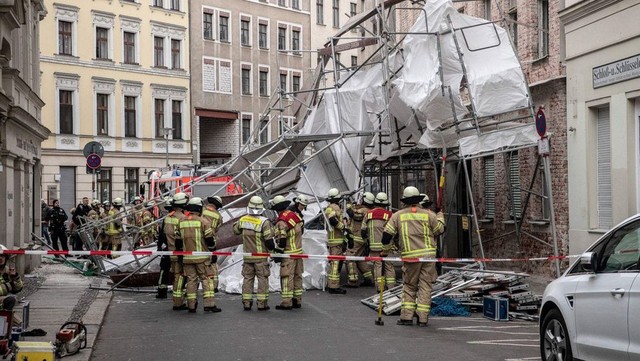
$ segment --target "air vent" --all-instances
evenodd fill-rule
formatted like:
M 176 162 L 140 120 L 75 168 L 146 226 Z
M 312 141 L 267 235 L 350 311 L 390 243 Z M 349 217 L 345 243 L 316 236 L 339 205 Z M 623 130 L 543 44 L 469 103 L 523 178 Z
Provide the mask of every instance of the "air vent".
M 568 303 L 572 310 L 574 307 L 574 296 L 570 295 L 571 296 L 566 296 L 566 299 Z

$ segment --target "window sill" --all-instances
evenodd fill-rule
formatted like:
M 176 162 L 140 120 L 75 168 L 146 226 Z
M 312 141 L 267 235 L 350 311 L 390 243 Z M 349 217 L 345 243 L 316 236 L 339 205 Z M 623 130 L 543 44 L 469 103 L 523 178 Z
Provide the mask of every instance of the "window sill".
M 549 225 L 550 221 L 549 220 L 541 219 L 530 219 L 526 221 L 528 222 L 526 223 L 536 226 L 545 226 Z
M 153 68 L 158 69 L 166 70 L 169 69 L 165 66 L 153 66 Z
M 227 40 L 219 40 L 220 43 L 223 44 L 231 45 L 231 42 Z
M 481 218 L 483 219 L 478 219 L 478 222 L 481 223 L 493 223 L 494 221 L 494 219 L 492 218 Z
M 515 225 L 516 221 L 513 219 L 510 219 L 502 221 L 503 224 L 508 225 Z
M 214 38 L 204 37 L 203 35 L 203 40 L 208 41 L 215 41 L 215 40 Z
M 269 51 L 269 48 L 267 47 L 260 47 L 259 50 L 268 51 Z
M 316 23 L 316 25 L 322 26 L 326 26 L 326 24 L 322 23 Z
M 253 94 L 251 93 L 242 93 L 241 96 L 251 97 Z
M 138 63 L 122 62 L 121 65 L 136 67 L 140 67 L 141 65 Z
M 547 61 L 549 57 L 549 55 L 546 55 L 535 59 L 531 61 L 531 64 L 537 64 Z
M 100 58 L 94 58 L 91 60 L 98 62 L 110 63 L 115 64 L 115 63 L 112 59 Z
M 250 44 L 241 44 L 241 47 L 244 48 L 252 48 L 252 45 Z
M 79 60 L 79 57 L 74 55 L 69 54 L 65 54 L 57 53 L 59 54 L 54 54 L 58 57 L 71 58 L 77 60 Z

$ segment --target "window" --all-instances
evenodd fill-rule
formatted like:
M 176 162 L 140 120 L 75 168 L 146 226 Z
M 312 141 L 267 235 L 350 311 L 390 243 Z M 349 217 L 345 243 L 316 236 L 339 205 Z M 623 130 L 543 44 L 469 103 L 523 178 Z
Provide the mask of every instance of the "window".
M 172 39 L 171 42 L 171 53 L 172 69 L 181 69 L 181 41 Z
M 58 44 L 59 46 L 58 53 L 62 55 L 73 55 L 73 49 L 72 45 L 73 35 L 72 31 L 73 23 L 65 21 L 58 21 Z
M 518 34 L 517 23 L 518 19 L 517 8 L 513 7 L 509 12 L 510 22 L 510 27 L 509 29 L 511 33 L 514 48 L 517 50 L 518 48 Z
M 611 148 L 610 125 L 610 109 L 606 107 L 596 109 L 597 114 L 596 147 L 597 185 L 596 183 L 598 229 L 610 229 L 613 225 L 613 209 L 611 169 Z
M 259 75 L 259 92 L 260 96 L 269 96 L 268 81 L 268 79 L 269 75 L 268 70 L 264 69 L 265 70 L 260 70 Z
M 133 64 L 137 63 L 136 60 L 136 34 L 131 32 L 123 32 L 124 54 L 124 63 Z
M 484 219 L 493 219 L 495 216 L 495 198 L 496 190 L 495 186 L 496 178 L 494 158 L 493 156 L 484 158 L 484 204 L 485 208 Z
M 109 29 L 97 27 L 96 30 L 96 59 L 109 59 Z
M 60 134 L 73 134 L 73 91 L 65 90 L 59 90 L 59 122 Z
M 317 24 L 322 25 L 324 24 L 324 9 L 323 0 L 316 0 L 316 20 Z
M 242 89 L 242 94 L 245 95 L 250 95 L 251 93 L 251 69 L 247 68 L 246 69 L 243 64 L 243 68 L 241 74 Z
M 180 11 L 180 0 L 171 0 L 171 10 Z
M 133 96 L 124 96 L 124 106 L 125 128 L 125 137 L 136 137 L 136 125 L 137 121 L 136 116 L 136 102 L 137 98 Z
M 518 151 L 513 152 L 509 153 L 508 172 L 509 190 L 509 201 L 510 215 L 512 219 L 519 219 L 522 217 L 521 212 L 521 196 L 520 173 L 520 169 Z
M 278 0 L 278 5 L 281 6 L 285 6 L 286 8 L 286 0 Z
M 291 0 L 291 6 L 294 10 L 295 9 L 299 10 L 300 8 L 300 4 L 299 0 Z
M 286 50 L 286 30 L 287 32 L 286 26 L 284 27 L 279 27 L 278 30 L 278 50 Z
M 245 115 L 247 114 L 243 115 L 242 116 L 242 142 L 243 144 L 247 144 L 249 142 L 251 134 L 251 115 Z
M 300 31 L 298 30 L 292 30 L 291 34 L 292 36 L 292 50 L 296 51 L 293 53 L 295 54 L 299 54 L 301 53 L 297 51 L 300 50 Z
M 259 48 L 264 49 L 268 48 L 268 25 L 265 23 L 260 23 L 259 26 Z
M 182 139 L 182 101 L 176 100 L 172 100 L 172 129 L 173 127 L 172 135 L 172 139 Z
M 162 37 L 156 37 L 158 36 L 154 37 L 154 65 L 157 67 L 164 67 L 164 38 Z
M 268 142 L 269 136 L 269 120 L 267 117 L 263 117 L 260 121 L 260 144 L 265 144 Z
M 125 168 L 125 200 L 133 200 L 133 198 L 139 194 L 139 181 L 138 176 L 139 172 L 139 168 Z
M 108 135 L 109 111 L 109 94 L 97 94 L 96 99 L 96 107 L 97 131 L 97 135 Z
M 213 39 L 213 14 L 209 13 L 203 13 L 203 38 L 206 39 Z
M 241 30 L 240 28 L 241 36 L 241 45 L 246 46 L 250 46 L 250 21 L 242 18 L 241 23 Z
M 219 20 L 219 37 L 220 41 L 224 42 L 228 42 L 229 40 L 228 34 L 229 36 L 228 28 L 229 24 L 229 20 L 228 16 L 220 15 Z
M 287 90 L 287 75 L 286 73 L 284 74 L 280 74 L 280 91 L 282 92 L 286 92 Z
M 163 7 L 163 0 L 153 0 L 153 6 L 158 7 Z
M 549 4 L 548 0 L 538 0 L 538 12 L 539 10 L 538 19 L 539 22 L 538 27 L 538 58 L 542 58 L 548 56 L 549 38 Z
M 339 0 L 333 0 L 332 13 L 333 23 L 333 27 L 338 28 L 339 26 Z
M 107 168 L 101 167 L 99 173 L 98 171 L 97 176 L 98 196 L 101 202 L 112 199 L 111 174 L 111 168 Z
M 155 138 L 164 138 L 164 133 L 163 129 L 164 127 L 164 113 L 165 99 L 155 99 Z
M 614 232 L 612 236 L 601 245 L 594 249 L 599 255 L 598 259 L 597 272 L 612 273 L 625 271 L 637 273 L 638 267 L 638 262 L 640 258 L 640 222 L 636 221 L 623 226 Z
M 350 4 L 350 16 L 352 17 L 356 15 L 357 13 L 357 4 L 352 2 Z
M 351 67 L 357 67 L 358 63 L 358 59 L 357 56 L 351 56 Z
M 300 83 L 301 77 L 298 75 L 292 75 L 292 91 L 295 92 L 299 91 L 300 89 Z

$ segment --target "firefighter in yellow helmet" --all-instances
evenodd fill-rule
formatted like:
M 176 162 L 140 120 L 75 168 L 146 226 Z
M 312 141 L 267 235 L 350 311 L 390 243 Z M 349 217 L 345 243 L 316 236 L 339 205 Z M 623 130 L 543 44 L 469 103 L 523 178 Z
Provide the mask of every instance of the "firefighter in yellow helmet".
M 443 233 L 445 229 L 443 213 L 439 211 L 436 215 L 418 205 L 425 198 L 414 186 L 404 188 L 402 201 L 405 207 L 394 214 L 387 223 L 383 234 L 382 243 L 386 245 L 390 243 L 393 237 L 397 234 L 399 238 L 400 249 L 402 258 L 436 257 L 436 245 L 434 237 Z M 413 325 L 413 316 L 418 315 L 418 326 L 427 327 L 431 303 L 432 282 L 435 271 L 435 262 L 403 262 L 403 295 L 401 307 L 401 317 L 396 324 L 401 325 Z
M 349 229 L 353 236 L 353 247 L 348 249 L 346 253 L 347 256 L 367 256 L 369 252 L 367 243 L 361 236 L 361 230 L 366 213 L 372 208 L 374 204 L 375 196 L 370 192 L 363 192 L 361 204 L 355 206 L 348 209 L 350 218 Z M 373 277 L 371 265 L 365 261 L 347 261 L 348 277 L 347 287 L 355 288 L 359 287 L 359 278 L 358 271 L 361 273 L 364 279 L 362 286 L 373 286 Z
M 389 205 L 387 193 L 379 192 L 374 199 L 374 208 L 368 211 L 365 216 L 361 230 L 361 235 L 363 239 L 367 240 L 370 249 L 369 255 L 373 257 L 386 257 L 390 255 L 392 246 L 391 244 L 382 246 L 382 238 L 385 226 L 392 215 L 391 211 L 387 209 Z M 396 282 L 394 265 L 391 262 L 373 261 L 373 271 L 377 292 L 379 292 L 383 283 L 387 289 L 394 287 Z
M 190 252 L 203 252 L 210 251 L 215 248 L 215 242 L 209 221 L 201 216 L 202 211 L 204 204 L 201 198 L 195 197 L 190 199 L 186 207 L 185 219 L 181 220 L 178 225 L 179 231 L 176 240 L 176 249 Z M 202 283 L 204 310 L 206 312 L 219 312 L 222 310 L 216 306 L 214 296 L 215 296 L 213 276 L 213 272 L 211 268 L 211 256 L 207 255 L 190 255 L 183 258 L 183 265 L 184 273 L 187 279 L 186 290 L 187 305 L 189 309 L 189 313 L 195 313 L 197 306 L 197 293 L 198 285 Z
M 280 195 L 278 195 L 271 201 L 271 209 L 279 213 L 275 225 L 276 252 L 288 254 L 302 254 L 302 247 L 301 238 L 303 221 L 295 211 L 287 209 L 290 202 Z M 289 310 L 301 307 L 303 261 L 300 259 L 282 258 L 280 264 L 281 296 L 282 300 L 280 304 L 275 307 L 279 310 Z
M 326 199 L 329 204 L 324 210 L 325 216 L 329 223 L 327 234 L 327 245 L 329 255 L 343 255 L 343 249 L 346 242 L 348 248 L 353 248 L 353 240 L 348 233 L 348 231 L 343 222 L 343 215 L 340 206 L 341 197 L 338 189 L 333 188 L 328 191 L 328 195 Z M 329 270 L 327 277 L 327 288 L 329 293 L 334 294 L 345 294 L 346 290 L 340 287 L 340 275 L 341 261 L 330 261 Z
M 185 208 L 190 198 L 185 193 L 179 192 L 174 195 L 171 201 L 171 209 L 165 218 L 163 224 L 163 231 L 167 239 L 167 251 L 176 251 L 176 234 L 179 230 L 179 223 L 186 219 Z M 183 265 L 183 258 L 178 258 L 182 256 L 170 256 L 170 272 L 174 275 L 172 289 L 173 310 L 177 311 L 189 309 L 185 303 L 185 294 L 184 289 L 185 285 L 185 281 Z
M 216 235 L 222 224 L 222 217 L 219 210 L 223 205 L 221 197 L 216 195 L 212 195 L 207 198 L 207 203 L 203 211 L 202 216 L 207 219 L 211 223 L 211 227 L 213 231 L 214 240 L 218 241 Z M 217 256 L 212 256 L 211 261 L 211 266 L 214 272 L 214 280 L 215 292 L 218 292 L 218 285 L 219 281 L 217 261 Z
M 265 209 L 262 198 L 258 196 L 252 196 L 247 207 L 247 214 L 241 217 L 233 226 L 233 230 L 236 235 L 242 235 L 243 245 L 243 252 L 248 253 L 264 253 L 273 251 L 275 248 L 274 236 L 271 221 L 262 215 Z M 258 282 L 256 298 L 257 300 L 257 307 L 259 311 L 265 311 L 271 309 L 268 305 L 270 268 L 268 258 L 264 256 L 244 256 L 244 261 L 242 271 L 243 278 L 242 295 L 242 300 L 243 306 L 246 311 L 251 310 L 253 302 L 254 281 L 257 277 Z

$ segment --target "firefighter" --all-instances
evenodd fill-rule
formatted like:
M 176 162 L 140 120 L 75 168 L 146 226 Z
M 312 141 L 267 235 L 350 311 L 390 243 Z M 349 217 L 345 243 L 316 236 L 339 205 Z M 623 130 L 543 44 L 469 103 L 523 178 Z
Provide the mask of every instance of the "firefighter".
M 300 218 L 303 222 L 304 225 L 303 211 L 308 207 L 309 201 L 306 195 L 301 194 L 294 198 L 294 199 L 292 203 L 289 207 L 288 209 L 297 213 Z M 304 231 L 304 226 L 303 229 Z
M 144 235 L 142 231 L 143 223 L 143 204 L 141 196 L 135 196 L 131 203 L 133 204 L 133 208 L 126 218 L 126 223 L 135 227 L 136 232 L 134 238 L 134 248 L 137 248 L 144 243 L 142 239 Z
M 65 223 L 68 219 L 66 212 L 60 207 L 60 203 L 57 199 L 53 201 L 53 207 L 49 211 L 47 218 L 49 222 L 49 227 L 52 241 L 52 245 L 55 250 L 59 250 L 58 241 L 60 239 L 61 246 L 64 251 L 68 251 L 68 243 L 66 229 L 66 223 Z
M 436 256 L 436 245 L 434 237 L 443 233 L 445 229 L 443 213 L 439 209 L 437 215 L 430 211 L 424 209 L 418 205 L 425 198 L 414 186 L 404 188 L 402 201 L 405 207 L 394 214 L 386 224 L 382 239 L 384 245 L 389 244 L 395 235 L 399 235 L 401 256 L 407 258 L 428 257 L 432 258 Z M 413 317 L 417 314 L 419 327 L 427 327 L 431 303 L 432 282 L 435 271 L 435 264 L 431 262 L 403 262 L 403 295 L 401 307 L 401 317 L 396 324 L 401 325 L 413 325 Z
M 260 253 L 273 251 L 275 248 L 274 236 L 271 222 L 263 214 L 265 209 L 262 198 L 258 196 L 252 196 L 247 207 L 247 214 L 241 217 L 233 226 L 233 232 L 237 235 L 242 235 L 243 245 L 243 251 L 246 253 Z M 267 257 L 261 256 L 244 256 L 244 260 L 242 272 L 243 277 L 242 296 L 242 301 L 245 312 L 251 310 L 253 302 L 253 291 L 255 278 L 259 279 L 258 280 L 257 292 L 256 296 L 258 311 L 264 311 L 269 310 L 268 301 L 269 283 L 268 278 L 270 274 L 269 263 Z
M 23 281 L 16 269 L 15 257 L 7 254 L 0 254 L 0 271 L 1 277 L 0 282 L 0 310 L 11 311 L 17 302 L 17 298 L 13 295 L 21 291 L 23 287 Z M 4 245 L 0 245 L 0 249 L 5 251 L 8 250 Z
M 163 255 L 160 259 L 160 276 L 158 282 L 157 294 L 154 296 L 158 299 L 166 299 L 168 296 L 168 285 L 169 275 L 171 268 L 171 263 L 170 256 Z M 157 251 L 168 251 L 168 238 L 165 232 L 165 224 L 170 223 L 173 218 L 169 216 L 173 210 L 172 201 L 169 197 L 165 197 L 164 204 L 164 208 L 167 213 L 162 221 L 158 234 Z M 170 230 L 172 232 L 171 237 L 175 239 L 175 228 L 172 226 Z
M 293 211 L 286 208 L 291 203 L 279 194 L 272 201 L 271 209 L 279 213 L 274 228 L 276 243 L 276 252 L 288 254 L 302 254 L 302 220 L 298 214 Z M 303 288 L 302 281 L 303 264 L 302 259 L 282 258 L 280 261 L 281 294 L 282 300 L 280 304 L 275 307 L 279 310 L 290 310 L 294 308 L 301 308 L 301 301 Z
M 150 225 L 155 221 L 155 217 L 152 212 L 155 205 L 155 203 L 152 199 L 145 204 L 143 209 L 140 210 L 140 228 L 139 232 L 140 246 L 144 246 L 150 244 L 154 242 L 157 235 L 157 230 L 155 225 Z
M 353 248 L 353 239 L 342 221 L 342 211 L 340 207 L 340 203 L 341 199 L 339 189 L 333 188 L 329 190 L 327 198 L 328 206 L 324 209 L 325 216 L 329 223 L 329 227 L 327 233 L 327 245 L 329 255 L 342 255 L 344 251 L 344 245 L 347 244 L 347 248 Z M 340 274 L 341 262 L 337 261 L 330 261 L 330 268 L 327 277 L 327 288 L 329 293 L 334 294 L 346 294 L 346 290 L 340 287 Z
M 122 239 L 123 227 L 121 215 L 121 210 L 123 206 L 123 202 L 121 198 L 118 197 L 113 200 L 111 209 L 109 210 L 108 217 L 108 223 L 106 227 L 106 240 L 105 244 L 109 247 L 110 246 L 112 251 L 120 251 L 122 248 Z
M 367 212 L 363 221 L 361 232 L 361 236 L 369 244 L 369 256 L 374 257 L 387 257 L 391 252 L 392 245 L 383 246 L 381 241 L 386 222 L 392 217 L 392 212 L 387 209 L 389 204 L 387 194 L 383 192 L 379 192 L 375 197 L 374 202 L 374 208 Z M 396 282 L 394 265 L 391 262 L 373 261 L 373 270 L 376 287 L 376 292 L 380 291 L 382 285 L 384 284 L 387 289 L 393 288 Z
M 222 224 L 222 217 L 218 210 L 223 206 L 222 200 L 218 195 L 212 195 L 207 198 L 207 205 L 203 211 L 202 216 L 208 219 L 211 224 L 215 240 L 217 241 L 216 235 Z M 218 275 L 217 256 L 213 255 L 211 259 L 211 266 L 213 270 L 214 274 L 214 284 L 215 292 L 218 292 L 218 287 L 219 279 Z
M 170 251 L 176 251 L 176 233 L 179 231 L 178 226 L 180 222 L 186 218 L 184 208 L 187 204 L 190 198 L 184 193 L 175 193 L 171 202 L 172 209 L 165 218 L 163 224 L 163 229 L 164 233 L 167 238 L 167 249 Z M 183 268 L 183 259 L 179 256 L 170 256 L 170 271 L 173 275 L 172 293 L 173 307 L 173 311 L 187 310 L 188 308 L 185 302 L 185 294 L 184 292 L 185 280 Z
M 366 214 L 374 205 L 375 196 L 369 192 L 364 192 L 361 204 L 351 208 L 350 215 L 349 229 L 353 236 L 353 247 L 347 250 L 347 256 L 366 256 L 369 254 L 368 245 L 361 236 L 361 228 Z M 365 261 L 347 261 L 348 279 L 347 287 L 355 288 L 359 287 L 359 281 L 358 270 L 362 273 L 364 280 L 362 286 L 373 286 L 373 277 L 371 265 Z
M 188 201 L 186 208 L 185 218 L 179 222 L 176 237 L 176 249 L 191 252 L 201 252 L 212 251 L 215 247 L 215 242 L 209 221 L 205 218 L 201 216 L 204 204 L 201 198 L 195 197 Z M 221 309 L 216 306 L 214 296 L 215 296 L 213 274 L 211 267 L 211 256 L 207 255 L 190 255 L 182 258 L 184 273 L 187 279 L 186 286 L 186 296 L 188 309 L 189 313 L 195 313 L 197 306 L 197 293 L 198 285 L 202 283 L 204 311 L 214 313 L 221 312 Z
M 106 234 L 106 229 L 108 225 L 105 221 L 106 217 L 107 218 L 112 206 L 110 201 L 106 200 L 102 203 L 102 211 L 100 215 L 101 225 L 99 231 L 98 240 L 99 248 L 102 250 L 106 250 L 110 249 L 110 245 L 108 242 L 108 238 Z

